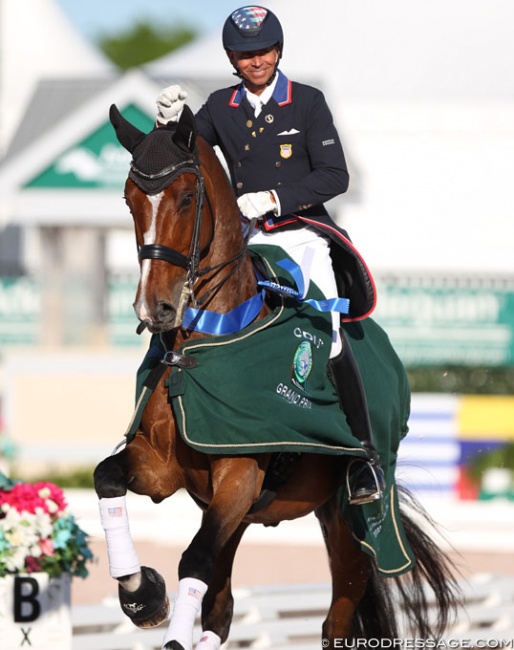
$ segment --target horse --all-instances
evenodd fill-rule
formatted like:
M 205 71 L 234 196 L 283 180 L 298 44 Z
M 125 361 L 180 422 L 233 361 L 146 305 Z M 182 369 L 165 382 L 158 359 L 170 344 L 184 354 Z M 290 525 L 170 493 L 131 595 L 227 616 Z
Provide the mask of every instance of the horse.
M 244 533 L 250 524 L 274 525 L 315 512 L 326 546 L 332 581 L 331 602 L 321 630 L 324 647 L 337 648 L 343 640 L 399 637 L 399 611 L 408 616 L 417 634 L 426 638 L 441 635 L 458 603 L 457 585 L 449 559 L 426 532 L 423 523 L 402 498 L 401 521 L 416 561 L 407 574 L 388 578 L 378 572 L 371 557 L 357 546 L 340 507 L 338 494 L 348 459 L 338 455 L 312 452 L 297 454 L 285 477 L 270 489 L 264 489 L 274 456 L 273 452 L 233 454 L 205 453 L 189 445 L 179 433 L 178 414 L 170 407 L 167 386 L 173 366 L 194 367 L 194 359 L 180 351 L 184 345 L 215 334 L 205 334 L 183 320 L 191 307 L 197 314 L 208 307 L 210 314 L 226 315 L 260 294 L 235 195 L 226 173 L 214 150 L 198 135 L 193 114 L 187 105 L 178 123 L 144 133 L 124 118 L 114 104 L 109 115 L 119 141 L 133 156 L 123 195 L 133 217 L 140 264 L 140 277 L 134 305 L 141 329 L 145 328 L 163 343 L 166 358 L 155 366 L 159 371 L 145 387 L 152 385 L 130 441 L 96 466 L 94 478 L 106 538 L 111 576 L 117 580 L 120 604 L 125 614 L 139 627 L 159 626 L 168 618 L 170 607 L 164 578 L 152 567 L 140 566 L 129 530 L 125 499 L 127 490 L 150 497 L 156 504 L 183 488 L 203 510 L 200 528 L 182 555 L 178 567 L 178 586 L 173 611 L 162 645 L 166 650 L 192 650 L 195 618 L 201 612 L 202 635 L 196 650 L 217 650 L 228 640 L 233 611 L 231 577 L 234 558 Z M 251 322 L 258 323 L 272 313 L 273 302 L 266 298 L 254 304 Z M 437 617 L 432 616 L 425 596 L 427 583 L 435 595 Z

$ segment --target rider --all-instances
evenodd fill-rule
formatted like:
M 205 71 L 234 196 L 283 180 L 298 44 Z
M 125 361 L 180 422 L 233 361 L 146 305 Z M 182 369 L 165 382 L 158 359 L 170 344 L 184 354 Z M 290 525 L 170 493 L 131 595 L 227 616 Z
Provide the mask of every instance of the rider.
M 342 146 L 323 94 L 315 88 L 291 81 L 278 69 L 284 42 L 281 24 L 272 12 L 261 6 L 245 6 L 234 11 L 224 23 L 222 38 L 224 48 L 241 84 L 212 93 L 196 115 L 197 132 L 212 146 L 218 145 L 225 157 L 241 213 L 248 220 L 257 220 L 250 242 L 279 245 L 301 266 L 306 249 L 310 249 L 310 278 L 328 299 L 349 292 L 350 304 L 364 305 L 359 314 L 350 312 L 349 317 L 364 317 L 374 306 L 373 283 L 364 264 L 351 244 L 347 234 L 330 219 L 323 202 L 347 191 L 349 178 Z M 333 340 L 329 363 L 329 373 L 335 385 L 350 428 L 368 453 L 368 459 L 358 463 L 360 471 L 352 472 L 350 503 L 360 505 L 381 498 L 385 481 L 373 441 L 366 400 L 359 372 L 347 338 L 340 324 L 340 314 L 333 312 Z M 178 120 L 187 96 L 180 86 L 171 85 L 159 94 L 157 122 L 162 125 Z M 349 287 L 360 284 L 353 279 L 345 284 L 341 273 L 334 273 L 333 263 L 348 277 L 347 264 L 340 259 L 350 260 L 351 269 L 357 268 L 365 278 L 361 282 L 368 299 L 353 300 Z

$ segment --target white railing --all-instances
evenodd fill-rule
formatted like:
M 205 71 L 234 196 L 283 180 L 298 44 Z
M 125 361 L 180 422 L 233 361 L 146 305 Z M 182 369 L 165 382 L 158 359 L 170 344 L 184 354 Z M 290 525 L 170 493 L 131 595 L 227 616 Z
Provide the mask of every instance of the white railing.
M 312 650 L 321 648 L 321 627 L 330 599 L 329 585 L 307 585 L 303 586 L 269 586 L 235 591 L 235 612 L 229 642 L 223 647 L 229 650 L 240 648 L 272 648 L 276 650 Z M 462 583 L 463 603 L 455 623 L 437 647 L 438 649 L 455 648 L 514 649 L 514 578 L 480 574 Z M 138 630 L 122 613 L 115 597 L 101 604 L 76 606 L 72 610 L 73 628 L 73 650 L 160 650 L 166 626 L 150 630 Z M 368 647 L 386 647 L 377 640 Z M 197 628 L 196 639 L 200 632 Z

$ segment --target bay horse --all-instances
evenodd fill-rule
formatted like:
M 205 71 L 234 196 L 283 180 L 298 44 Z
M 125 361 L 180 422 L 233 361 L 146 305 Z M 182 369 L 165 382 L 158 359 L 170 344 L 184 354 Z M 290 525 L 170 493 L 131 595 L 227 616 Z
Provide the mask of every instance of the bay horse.
M 178 432 L 177 415 L 170 406 L 166 384 L 172 364 L 187 366 L 191 359 L 177 351 L 187 342 L 207 335 L 183 323 L 188 306 L 208 308 L 211 314 L 226 314 L 260 293 L 242 229 L 235 195 L 225 172 L 212 148 L 197 133 L 193 114 L 186 105 L 178 124 L 144 133 L 126 120 L 114 105 L 109 115 L 119 141 L 133 156 L 124 195 L 134 221 L 141 271 L 134 307 L 141 324 L 163 341 L 170 365 L 162 364 L 131 441 L 96 466 L 94 478 L 107 545 L 111 576 L 118 581 L 121 608 L 138 627 L 160 625 L 169 615 L 169 603 L 164 580 L 153 568 L 140 566 L 130 535 L 124 498 L 128 489 L 158 502 L 184 488 L 203 510 L 202 525 L 182 555 L 178 568 L 179 582 L 173 612 L 162 645 L 168 650 L 192 650 L 195 616 L 201 612 L 202 634 L 196 650 L 217 650 L 228 638 L 233 612 L 231 576 L 235 552 L 249 524 L 271 526 L 315 512 L 326 544 L 332 580 L 332 598 L 322 629 L 323 647 L 341 647 L 342 640 L 399 637 L 398 614 L 408 615 L 417 634 L 425 638 L 442 634 L 457 603 L 457 588 L 448 559 L 425 532 L 422 523 L 402 505 L 401 521 L 417 561 L 407 575 L 388 579 L 378 573 L 370 556 L 358 548 L 342 515 L 337 495 L 344 473 L 344 460 L 338 455 L 303 453 L 273 495 L 257 508 L 272 454 L 227 455 L 202 453 L 186 443 Z M 430 615 L 425 595 L 427 582 L 436 597 L 436 617 Z M 252 320 L 264 319 L 271 309 L 265 299 L 258 306 Z

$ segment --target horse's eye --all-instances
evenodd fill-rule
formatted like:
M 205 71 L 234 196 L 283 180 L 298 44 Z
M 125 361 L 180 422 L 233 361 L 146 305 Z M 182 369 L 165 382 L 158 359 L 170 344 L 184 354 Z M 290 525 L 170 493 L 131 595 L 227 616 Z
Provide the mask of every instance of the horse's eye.
M 194 195 L 192 192 L 189 192 L 184 194 L 181 198 L 180 205 L 181 209 L 185 209 L 190 207 L 193 203 Z

